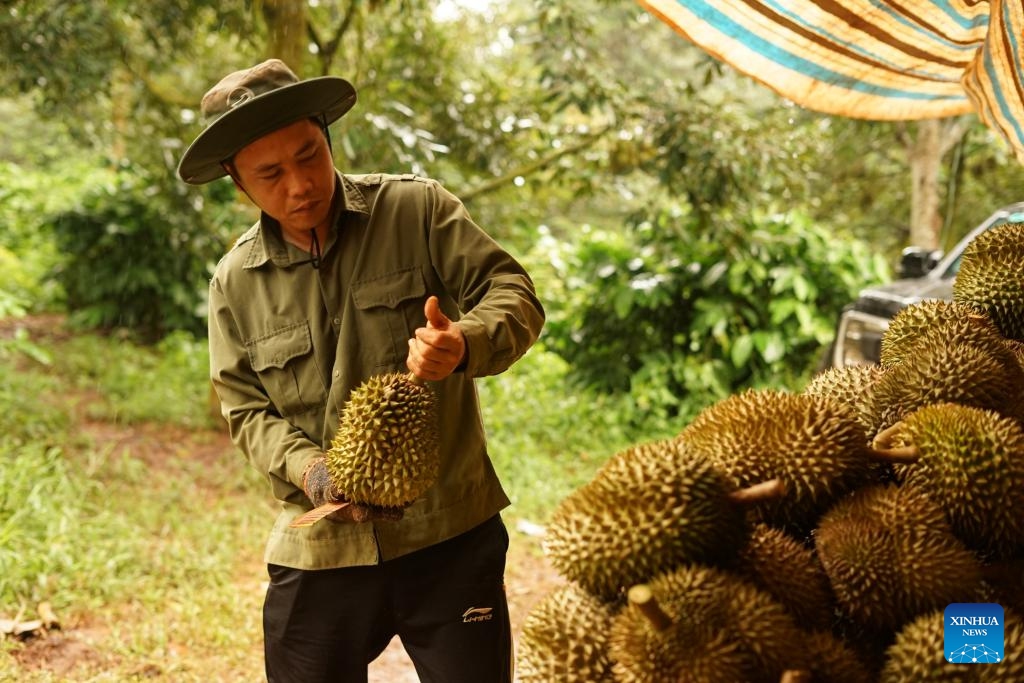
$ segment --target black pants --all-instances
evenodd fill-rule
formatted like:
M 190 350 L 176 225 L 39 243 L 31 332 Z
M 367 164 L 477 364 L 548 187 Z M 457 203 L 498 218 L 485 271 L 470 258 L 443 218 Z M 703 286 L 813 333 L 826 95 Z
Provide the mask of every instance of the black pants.
M 366 683 L 368 666 L 398 634 L 423 683 L 512 683 L 512 638 L 503 580 L 508 534 L 499 516 L 495 517 L 458 537 L 378 565 L 313 571 L 269 565 L 270 582 L 264 607 L 265 669 L 270 683 Z

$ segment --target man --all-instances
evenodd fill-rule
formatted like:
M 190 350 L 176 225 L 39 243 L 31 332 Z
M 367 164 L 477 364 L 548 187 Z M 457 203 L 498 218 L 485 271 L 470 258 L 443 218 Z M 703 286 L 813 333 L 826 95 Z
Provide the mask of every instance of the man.
M 270 581 L 264 608 L 266 673 L 271 682 L 367 681 L 367 666 L 397 633 L 423 681 L 493 683 L 511 680 L 511 635 L 502 581 L 508 537 L 498 512 L 509 504 L 487 455 L 473 378 L 502 372 L 526 352 L 541 330 L 545 316 L 527 272 L 473 222 L 460 202 L 434 181 L 407 175 L 345 175 L 334 169 L 327 126 L 355 104 L 355 88 L 340 77 L 299 80 L 280 60 L 270 60 L 226 76 L 203 97 L 201 109 L 208 125 L 185 152 L 177 172 L 187 183 L 202 184 L 227 175 L 261 210 L 260 219 L 221 260 L 211 281 L 209 325 L 211 373 L 233 441 L 268 481 L 282 508 L 265 549 Z M 341 499 L 322 464 L 349 392 L 372 375 L 407 370 L 430 383 L 438 396 L 441 462 L 438 480 L 420 500 L 401 512 L 349 505 L 313 527 L 293 528 L 290 522 L 315 506 Z

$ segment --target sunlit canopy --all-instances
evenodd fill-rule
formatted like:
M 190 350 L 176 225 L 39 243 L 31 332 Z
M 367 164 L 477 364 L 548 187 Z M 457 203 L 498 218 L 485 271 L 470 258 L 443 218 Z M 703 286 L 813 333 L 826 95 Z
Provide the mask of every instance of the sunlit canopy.
M 1022 41 L 1024 37 L 1024 9 L 1020 0 L 749 0 L 637 0 L 643 6 L 701 48 L 804 107 L 829 114 L 879 120 L 917 119 L 949 116 L 973 111 L 1011 144 L 1018 158 L 1024 161 L 1024 85 L 1021 80 Z

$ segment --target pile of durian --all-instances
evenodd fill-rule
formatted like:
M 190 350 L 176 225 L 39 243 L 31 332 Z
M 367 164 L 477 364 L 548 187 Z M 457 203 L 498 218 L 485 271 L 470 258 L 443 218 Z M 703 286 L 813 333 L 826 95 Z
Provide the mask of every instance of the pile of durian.
M 565 582 L 538 602 L 525 620 L 516 651 L 518 680 L 539 683 L 778 683 L 782 681 L 828 683 L 1024 682 L 1024 229 L 1024 224 L 1005 224 L 980 235 L 965 251 L 951 301 L 924 301 L 898 313 L 882 340 L 881 365 L 831 369 L 815 377 L 800 394 L 764 388 L 734 395 L 704 410 L 673 439 L 637 445 L 611 457 L 588 483 L 565 498 L 551 516 L 544 540 L 544 551 Z M 944 659 L 944 609 L 951 603 L 994 602 L 1003 606 L 1005 652 L 997 665 L 951 664 Z

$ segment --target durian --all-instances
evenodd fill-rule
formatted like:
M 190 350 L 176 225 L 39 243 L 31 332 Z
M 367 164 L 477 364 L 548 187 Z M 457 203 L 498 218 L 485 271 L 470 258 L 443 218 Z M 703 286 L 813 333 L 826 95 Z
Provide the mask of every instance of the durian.
M 956 404 L 939 404 L 922 408 L 907 416 L 891 433 L 892 443 L 914 448 L 920 459 L 914 464 L 898 466 L 897 472 L 904 482 L 921 490 L 944 509 L 953 531 L 964 544 L 990 559 L 1007 559 L 1024 555 L 1024 430 L 1018 422 L 991 411 Z
M 735 486 L 741 487 L 776 478 L 785 483 L 787 494 L 779 499 L 757 506 L 754 511 L 758 520 L 787 530 L 800 538 L 813 527 L 821 513 L 838 497 L 867 482 L 872 474 L 872 463 L 863 430 L 853 409 L 823 397 L 765 389 L 750 390 L 731 396 L 703 410 L 677 437 L 680 442 L 721 469 Z
M 1008 349 L 997 350 L 951 339 L 933 339 L 926 336 L 917 343 L 904 361 L 887 369 L 874 385 L 867 408 L 872 420 L 880 430 L 890 427 L 908 414 L 927 405 L 949 402 L 997 411 L 1010 417 L 1019 418 L 1022 413 L 1021 393 L 1024 389 L 1024 371 Z
M 615 600 L 630 585 L 644 581 L 683 562 L 718 562 L 732 559 L 746 540 L 745 510 L 736 497 L 742 495 L 709 461 L 671 440 L 636 445 L 611 457 L 589 482 L 566 497 L 551 515 L 543 546 L 553 565 L 563 576 L 604 600 Z
M 1015 612 L 1004 610 L 1003 632 L 1004 637 L 1003 652 L 998 653 L 999 663 L 985 664 L 948 663 L 945 648 L 944 610 L 937 610 L 922 615 L 906 625 L 899 633 L 894 644 L 886 651 L 886 662 L 880 678 L 880 683 L 1017 683 L 1024 680 L 1024 621 Z
M 802 644 L 808 655 L 808 665 L 813 683 L 874 683 L 875 679 L 871 671 L 864 663 L 861 655 L 840 639 L 825 631 L 816 631 L 806 636 Z
M 1005 337 L 1024 341 L 1024 224 L 1015 222 L 993 227 L 975 238 L 964 250 L 953 289 L 953 301 L 969 304 L 985 310 Z
M 985 312 L 976 306 L 962 302 L 938 300 L 927 300 L 905 307 L 894 316 L 881 340 L 880 363 L 882 367 L 892 367 L 915 355 L 915 346 L 926 336 L 935 343 L 965 342 L 991 349 L 999 347 L 1008 350 L 1007 341 L 998 328 Z
M 837 504 L 824 516 L 814 534 L 816 550 L 833 589 L 837 604 L 854 622 L 869 628 L 893 632 L 918 615 L 954 602 L 968 602 L 981 581 L 981 567 L 976 557 L 953 536 L 942 509 L 922 492 L 912 488 L 880 485 L 862 488 Z
M 801 644 L 805 635 L 782 605 L 754 586 L 722 570 L 690 564 L 659 576 L 648 583 L 632 587 L 629 592 L 630 605 L 615 617 L 609 641 L 616 679 L 622 683 L 711 682 L 777 683 L 785 671 L 807 669 L 808 657 Z
M 351 503 L 390 508 L 406 507 L 417 499 L 437 480 L 440 461 L 436 400 L 432 389 L 418 381 L 410 373 L 391 373 L 372 377 L 353 390 L 341 414 L 338 429 L 326 454 L 325 464 L 334 484 Z
M 834 608 L 834 602 L 828 578 L 812 550 L 781 530 L 760 523 L 754 527 L 748 542 L 739 555 L 734 570 L 740 576 L 766 592 L 787 608 L 801 626 L 814 630 L 823 630 L 831 627 Z
M 878 365 L 849 365 L 847 366 L 830 368 L 814 376 L 801 393 L 808 395 L 822 397 L 852 408 L 864 429 L 867 443 L 877 432 L 877 425 L 867 418 L 867 414 L 864 408 L 873 390 L 873 385 L 882 375 L 882 368 Z
M 517 650 L 517 679 L 523 683 L 600 683 L 612 681 L 612 663 L 608 651 L 607 636 L 617 609 L 613 604 L 602 601 L 572 582 L 555 589 L 536 604 L 524 620 Z

